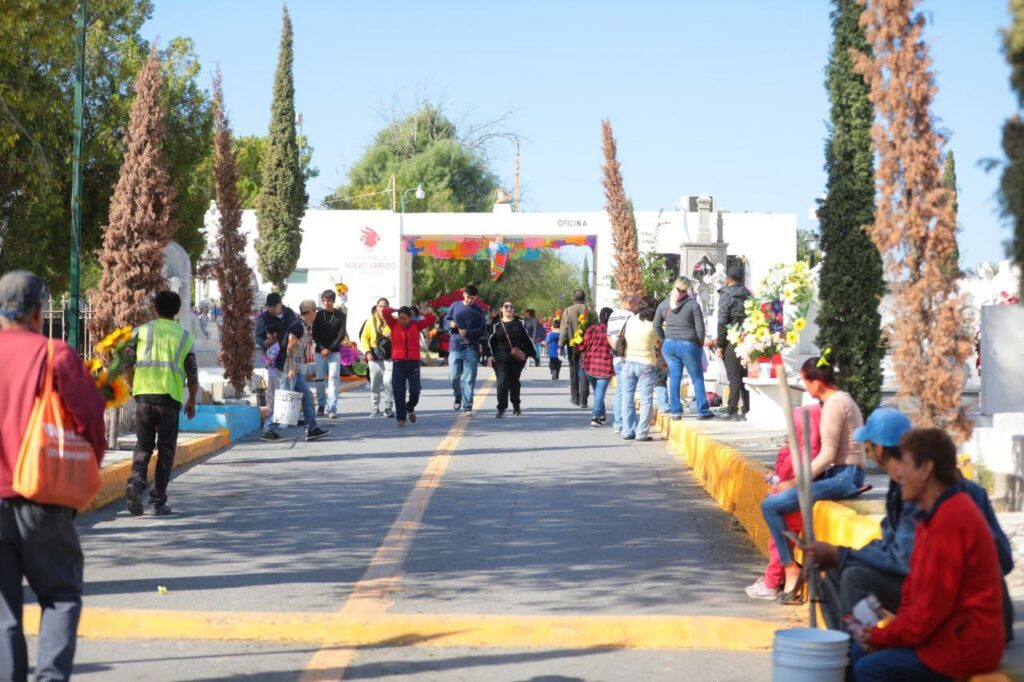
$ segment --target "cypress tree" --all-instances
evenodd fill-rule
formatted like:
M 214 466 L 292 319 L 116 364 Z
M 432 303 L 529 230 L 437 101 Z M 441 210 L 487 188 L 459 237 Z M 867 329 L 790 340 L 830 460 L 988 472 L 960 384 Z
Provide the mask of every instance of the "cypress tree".
M 286 6 L 284 10 L 278 63 L 274 83 L 268 144 L 262 167 L 262 187 L 257 206 L 257 220 L 258 234 L 255 245 L 259 270 L 264 279 L 273 284 L 276 290 L 282 292 L 286 289 L 286 280 L 294 270 L 299 258 L 302 238 L 301 221 L 308 199 L 301 165 L 295 125 L 296 119 L 292 66 L 293 60 L 293 38 L 291 21 Z
M 820 330 L 817 341 L 821 348 L 831 348 L 841 387 L 851 394 L 865 415 L 880 403 L 882 379 L 881 364 L 885 352 L 881 344 L 879 304 L 884 291 L 881 256 L 865 230 L 873 221 L 875 188 L 871 145 L 872 105 L 869 99 L 869 88 L 855 71 L 851 51 L 870 53 L 863 29 L 858 25 L 863 7 L 855 0 L 836 0 L 832 15 L 833 43 L 826 81 L 831 103 L 829 136 L 825 147 L 827 194 L 818 211 L 824 256 L 819 277 L 820 310 L 817 320 Z
M 602 123 L 602 134 L 604 158 L 604 174 L 603 181 L 606 198 L 606 208 L 611 222 L 614 257 L 613 275 L 616 288 L 623 294 L 634 293 L 644 295 L 644 283 L 640 268 L 638 240 L 631 207 L 625 195 L 620 165 L 617 159 L 617 148 L 610 122 L 605 119 Z
M 232 146 L 232 134 L 224 102 L 221 74 L 219 68 L 215 74 L 213 95 L 215 135 L 214 177 L 216 200 L 219 216 L 219 230 L 217 238 L 217 259 L 214 268 L 220 294 L 223 317 L 220 333 L 221 345 L 219 359 L 226 379 L 238 392 L 244 388 L 252 374 L 252 338 L 253 322 L 251 316 L 253 293 L 248 266 L 244 255 L 246 240 L 239 230 L 242 214 L 237 184 L 236 158 Z
M 591 290 L 591 272 L 589 262 L 589 258 L 585 255 L 581 273 L 582 285 L 581 287 L 586 294 L 588 302 L 594 302 L 593 294 Z
M 167 286 L 162 274 L 164 249 L 174 235 L 176 226 L 171 217 L 176 193 L 168 175 L 162 149 L 165 113 L 160 103 L 163 83 L 159 59 L 154 47 L 136 79 L 134 100 L 125 137 L 125 152 L 115 190 L 110 203 L 110 214 L 99 259 L 103 271 L 98 290 L 90 297 L 94 314 L 90 324 L 94 336 L 100 337 L 124 325 L 137 326 L 153 318 L 152 296 Z
M 953 207 L 953 215 L 954 223 L 957 224 L 958 206 L 957 193 L 958 195 L 955 159 L 953 151 L 951 149 L 947 151 L 944 163 L 942 185 L 950 194 Z M 956 246 L 951 253 L 947 264 L 943 266 L 944 273 L 955 278 L 960 276 L 959 261 L 959 250 Z M 957 230 L 959 233 L 959 226 Z

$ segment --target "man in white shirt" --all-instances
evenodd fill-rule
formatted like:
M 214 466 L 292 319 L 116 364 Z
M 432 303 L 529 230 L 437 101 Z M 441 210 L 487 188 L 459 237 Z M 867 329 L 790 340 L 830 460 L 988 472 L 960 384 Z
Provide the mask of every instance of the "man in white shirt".
M 617 339 L 628 321 L 635 313 L 641 302 L 641 296 L 635 294 L 623 294 L 618 302 L 620 306 L 613 311 L 607 323 L 608 342 L 614 348 Z M 622 431 L 624 409 L 622 403 L 623 397 L 621 372 L 624 360 L 616 354 L 613 361 L 616 378 L 616 386 L 613 404 L 613 413 L 614 417 L 613 428 L 614 432 L 618 433 Z

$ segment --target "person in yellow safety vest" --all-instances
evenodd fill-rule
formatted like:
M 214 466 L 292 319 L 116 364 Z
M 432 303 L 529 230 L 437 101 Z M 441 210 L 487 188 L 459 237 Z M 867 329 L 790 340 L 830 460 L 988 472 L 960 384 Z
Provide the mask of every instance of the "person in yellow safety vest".
M 178 434 L 179 414 L 183 404 L 186 420 L 195 417 L 198 386 L 198 371 L 190 334 L 173 320 L 181 308 L 181 296 L 171 291 L 160 291 L 153 300 L 158 318 L 135 329 L 130 344 L 129 367 L 125 374 L 131 384 L 135 405 L 136 444 L 126 494 L 129 512 L 136 517 L 143 514 L 142 494 L 147 486 L 148 467 L 154 448 L 158 451 L 153 487 L 149 492 L 148 502 L 155 517 L 171 514 L 166 492 L 174 462 Z M 188 388 L 188 399 L 183 398 L 186 384 Z

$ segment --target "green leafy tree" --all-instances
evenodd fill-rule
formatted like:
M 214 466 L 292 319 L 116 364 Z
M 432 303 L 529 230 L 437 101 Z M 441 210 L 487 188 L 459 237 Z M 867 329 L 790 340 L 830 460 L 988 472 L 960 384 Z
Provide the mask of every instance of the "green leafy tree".
M 278 62 L 273 91 L 269 140 L 262 164 L 262 187 L 257 204 L 257 218 L 258 236 L 255 243 L 259 271 L 265 280 L 272 283 L 277 290 L 283 292 L 286 288 L 286 280 L 293 271 L 300 255 L 302 238 L 301 221 L 308 200 L 300 158 L 295 124 L 296 120 L 293 73 L 293 38 L 291 21 L 286 7 L 283 12 L 283 20 Z
M 1000 201 L 1003 213 L 1011 222 L 1013 233 L 1007 244 L 1008 256 L 1024 270 L 1024 123 L 1018 110 L 1024 106 L 1024 0 L 1010 0 L 1011 20 L 1010 26 L 1003 32 L 1004 51 L 1011 70 L 1010 82 L 1017 99 L 1018 111 L 1003 125 L 1002 144 L 1006 159 L 1000 185 Z M 1024 278 L 1022 278 L 1019 295 L 1024 305 Z
M 832 14 L 833 40 L 826 81 L 831 104 L 829 136 L 825 148 L 825 168 L 827 175 L 827 196 L 818 209 L 824 258 L 819 279 L 820 311 L 817 318 L 820 331 L 817 340 L 822 348 L 831 347 L 834 363 L 839 371 L 840 385 L 853 396 L 863 413 L 867 414 L 877 406 L 881 397 L 883 346 L 881 342 L 879 304 L 884 291 L 881 256 L 865 229 L 873 222 L 875 187 L 871 134 L 873 110 L 868 87 L 861 76 L 855 72 L 852 52 L 871 54 L 864 30 L 859 24 L 863 6 L 855 0 L 835 0 Z
M 460 137 L 455 125 L 444 114 L 441 107 L 426 101 L 417 111 L 393 120 L 375 136 L 374 141 L 349 171 L 347 183 L 340 186 L 323 202 L 325 207 L 337 209 L 391 209 L 392 197 L 388 190 L 393 175 L 399 192 L 423 183 L 426 193 L 425 200 L 410 200 L 407 205 L 408 212 L 486 212 L 492 210 L 498 179 L 489 168 L 478 136 Z
M 242 209 L 255 209 L 258 204 L 258 199 L 262 186 L 262 167 L 268 143 L 267 136 L 249 135 L 234 138 L 232 145 L 237 157 L 238 189 Z M 311 165 L 313 150 L 305 135 L 298 135 L 297 139 L 300 152 L 300 161 L 303 176 L 306 182 L 319 176 L 319 170 Z

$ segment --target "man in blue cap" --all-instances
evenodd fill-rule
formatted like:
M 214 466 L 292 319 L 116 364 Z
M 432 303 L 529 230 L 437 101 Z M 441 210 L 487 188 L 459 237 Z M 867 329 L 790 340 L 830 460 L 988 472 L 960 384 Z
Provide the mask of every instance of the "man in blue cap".
M 900 486 L 897 480 L 901 455 L 899 444 L 904 434 L 912 428 L 909 419 L 896 408 L 882 407 L 872 412 L 864 426 L 854 431 L 854 440 L 864 443 L 866 454 L 891 476 L 886 499 L 886 513 L 881 525 L 882 537 L 869 543 L 861 549 L 838 547 L 822 542 L 815 542 L 804 549 L 819 569 L 826 569 L 822 609 L 828 628 L 846 630 L 843 616 L 850 613 L 857 603 L 870 594 L 875 595 L 886 610 L 895 613 L 899 610 L 903 582 L 908 574 L 919 514 L 915 504 L 903 501 Z M 1004 575 L 1012 570 L 1013 562 L 1010 544 L 999 524 L 985 490 L 977 484 L 962 477 L 959 484 L 977 505 L 986 519 L 991 530 Z M 1010 627 L 1007 631 L 1007 642 L 1012 638 L 1012 605 L 1004 579 L 1004 615 Z

